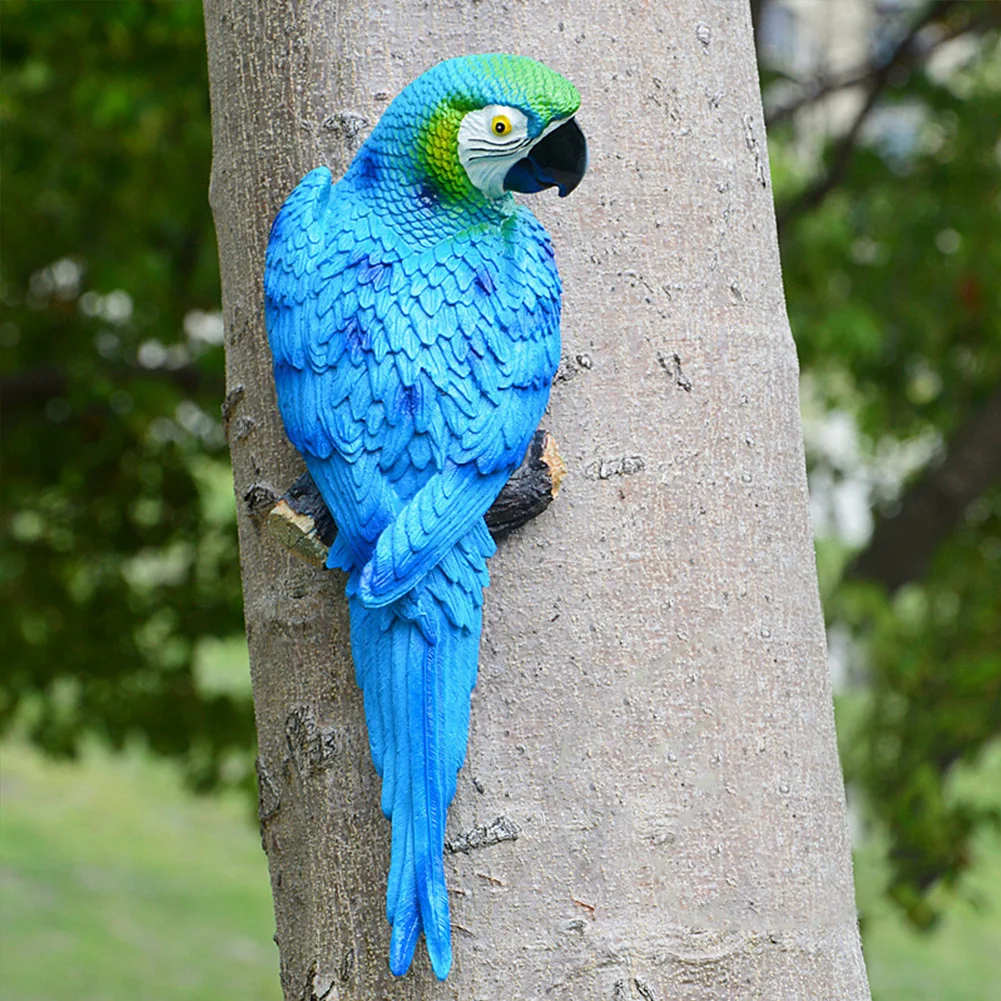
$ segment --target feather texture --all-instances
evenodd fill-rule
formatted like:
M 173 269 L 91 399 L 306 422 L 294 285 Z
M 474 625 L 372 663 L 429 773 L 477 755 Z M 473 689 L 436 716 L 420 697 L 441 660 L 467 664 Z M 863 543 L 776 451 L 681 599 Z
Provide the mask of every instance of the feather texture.
M 382 778 L 382 810 L 392 821 L 392 858 L 386 897 L 392 972 L 406 973 L 422 930 L 435 974 L 443 980 L 452 962 L 449 907 L 442 857 L 446 814 L 466 750 L 470 694 L 476 679 L 486 562 L 495 549 L 482 517 L 524 454 L 545 408 L 559 355 L 560 285 L 548 236 L 530 212 L 506 198 L 493 201 L 468 193 L 452 198 L 426 180 L 410 147 L 423 141 L 408 123 L 428 120 L 427 104 L 441 100 L 442 74 L 431 71 L 397 97 L 338 184 L 325 167 L 310 171 L 290 195 L 273 223 L 266 260 L 265 307 L 279 405 L 288 436 L 304 459 L 339 528 L 327 565 L 347 570 L 353 658 L 364 701 L 373 764 Z

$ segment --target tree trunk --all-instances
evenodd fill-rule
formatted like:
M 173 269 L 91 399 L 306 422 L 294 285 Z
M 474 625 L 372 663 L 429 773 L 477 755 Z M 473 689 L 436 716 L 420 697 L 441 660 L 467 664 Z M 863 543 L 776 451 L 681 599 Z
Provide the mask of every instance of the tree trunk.
M 867 999 L 855 914 L 849 846 L 809 522 L 794 348 L 786 320 L 749 12 L 744 4 L 467 0 L 390 4 L 277 0 L 206 0 L 215 152 L 211 197 L 219 236 L 228 357 L 227 420 L 238 496 L 246 612 L 260 748 L 261 823 L 275 900 L 283 987 L 287 999 L 459 998 L 468 999 Z M 591 172 L 573 197 L 538 196 L 530 201 L 552 233 L 565 286 L 563 365 L 546 420 L 570 469 L 559 498 L 546 513 L 505 540 L 493 560 L 467 758 L 447 823 L 455 966 L 445 984 L 434 981 L 421 946 L 410 975 L 396 982 L 388 972 L 384 895 L 391 846 L 350 659 L 343 577 L 295 560 L 261 529 L 260 516 L 303 470 L 279 424 L 263 323 L 261 277 L 269 222 L 299 177 L 320 163 L 339 174 L 392 95 L 440 58 L 478 50 L 531 54 L 574 80 L 585 98 L 578 118 L 592 146 Z

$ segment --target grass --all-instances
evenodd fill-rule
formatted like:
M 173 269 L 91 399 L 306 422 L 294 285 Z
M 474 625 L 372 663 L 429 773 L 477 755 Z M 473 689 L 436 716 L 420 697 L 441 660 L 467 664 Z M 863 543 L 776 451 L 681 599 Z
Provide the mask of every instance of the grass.
M 93 748 L 77 763 L 53 763 L 21 744 L 5 741 L 0 752 L 0 994 L 1 1001 L 228 1001 L 278 1001 L 280 995 L 267 864 L 245 800 L 193 797 L 183 787 L 171 767 L 136 753 L 114 757 Z
M 975 874 L 979 888 L 979 901 L 961 898 L 951 901 L 936 930 L 926 935 L 908 927 L 877 888 L 882 885 L 881 870 L 871 849 L 859 853 L 855 861 L 859 903 L 865 916 L 863 941 L 874 1001 L 1001 1001 L 1001 846 L 995 836 L 989 851 L 982 851 Z
M 197 798 L 185 791 L 172 768 L 136 752 L 117 757 L 92 748 L 79 763 L 50 762 L 22 744 L 9 741 L 0 746 L 0 877 L 0 1001 L 280 1001 L 267 866 L 245 801 L 235 798 Z M 978 842 L 978 861 L 971 880 L 980 898 L 953 900 L 936 932 L 926 936 L 909 929 L 880 892 L 884 878 L 877 844 L 864 845 L 856 860 L 856 880 L 874 1001 L 1001 1001 L 1001 837 L 987 832 Z M 1001 791 L 1001 748 L 978 771 L 977 782 Z

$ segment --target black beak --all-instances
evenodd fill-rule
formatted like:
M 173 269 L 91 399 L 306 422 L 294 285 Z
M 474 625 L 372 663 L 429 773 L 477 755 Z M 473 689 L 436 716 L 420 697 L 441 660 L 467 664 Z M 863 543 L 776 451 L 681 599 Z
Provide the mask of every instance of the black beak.
M 571 118 L 544 138 L 532 148 L 527 156 L 513 165 L 507 173 L 504 183 L 505 190 L 527 193 L 534 193 L 552 186 L 557 186 L 561 198 L 572 192 L 582 180 L 587 168 L 587 146 L 585 137 L 575 120 Z

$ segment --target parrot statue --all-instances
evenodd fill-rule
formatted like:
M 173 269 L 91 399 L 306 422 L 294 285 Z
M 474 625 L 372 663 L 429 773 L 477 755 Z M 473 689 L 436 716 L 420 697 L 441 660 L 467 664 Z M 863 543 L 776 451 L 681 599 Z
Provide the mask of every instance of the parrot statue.
M 466 751 L 471 692 L 476 681 L 487 561 L 496 549 L 483 517 L 523 457 L 547 405 L 560 354 L 561 289 L 550 238 L 530 211 L 514 202 L 511 192 L 532 193 L 555 186 L 563 197 L 578 185 L 587 167 L 586 140 L 574 117 L 581 96 L 567 79 L 531 58 L 492 53 L 449 59 L 424 72 L 392 100 L 338 183 L 325 166 L 310 171 L 287 198 L 270 229 L 264 279 L 266 321 L 279 407 L 288 438 L 301 454 L 338 527 L 326 566 L 346 571 L 352 655 L 364 705 L 372 761 L 381 779 L 381 808 L 393 826 L 386 900 L 392 974 L 406 974 L 422 930 L 434 974 L 444 981 L 452 961 L 449 905 L 443 863 L 445 820 Z

